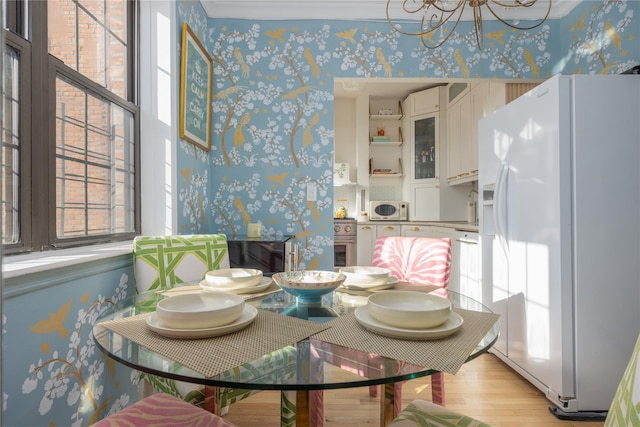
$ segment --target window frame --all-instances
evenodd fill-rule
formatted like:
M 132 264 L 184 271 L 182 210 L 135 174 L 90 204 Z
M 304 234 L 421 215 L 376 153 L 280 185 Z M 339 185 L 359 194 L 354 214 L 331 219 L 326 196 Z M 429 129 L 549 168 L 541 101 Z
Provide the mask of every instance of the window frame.
M 17 51 L 20 56 L 19 88 L 20 94 L 20 107 L 18 113 L 20 117 L 19 131 L 20 137 L 19 168 L 20 167 L 19 204 L 20 239 L 17 243 L 3 245 L 3 254 L 26 252 L 24 242 L 33 240 L 31 227 L 25 227 L 24 224 L 30 224 L 31 212 L 30 196 L 31 192 L 31 144 L 23 144 L 23 141 L 31 141 L 32 122 L 30 113 L 31 97 L 31 44 L 21 37 L 11 32 L 5 32 L 5 44 Z
M 135 0 L 126 0 L 128 22 L 126 23 L 128 34 L 127 53 L 130 66 L 127 82 L 127 99 L 122 98 L 68 66 L 48 52 L 47 1 L 17 1 L 16 17 L 8 17 L 5 42 L 21 53 L 20 82 L 20 202 L 20 239 L 18 243 L 3 245 L 3 255 L 33 252 L 130 240 L 141 231 L 140 127 L 139 83 L 139 2 Z M 67 238 L 57 238 L 56 220 L 56 81 L 58 76 L 78 86 L 87 92 L 106 100 L 131 113 L 133 117 L 134 159 L 133 207 L 134 211 L 134 230 L 130 232 Z M 29 67 L 23 65 L 23 51 L 28 53 Z M 30 34 L 13 33 L 27 27 Z M 22 14 L 29 15 L 29 19 L 21 24 Z

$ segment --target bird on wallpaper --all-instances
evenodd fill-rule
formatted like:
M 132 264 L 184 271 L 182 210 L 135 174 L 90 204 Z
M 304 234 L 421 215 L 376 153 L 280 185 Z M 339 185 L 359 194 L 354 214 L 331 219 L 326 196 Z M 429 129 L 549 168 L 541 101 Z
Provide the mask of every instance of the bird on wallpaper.
M 348 40 L 353 44 L 357 43 L 356 42 L 354 38 L 356 32 L 359 29 L 355 28 L 347 31 L 341 31 L 335 34 L 339 37 Z
M 502 39 L 506 31 L 506 29 L 502 29 L 504 30 L 489 33 L 485 34 L 485 37 L 497 41 L 500 45 L 504 45 L 504 41 Z
M 305 129 L 303 135 L 303 145 L 304 147 L 308 147 L 313 141 L 313 136 L 311 132 L 312 127 L 316 125 L 319 121 L 319 113 L 317 113 L 309 120 L 308 124 Z
M 192 168 L 181 169 L 180 173 L 187 182 L 189 182 L 192 169 Z
M 391 77 L 392 75 L 392 69 L 391 67 L 386 60 L 381 48 L 379 46 L 376 50 L 376 56 L 379 62 L 383 67 L 385 71 L 385 76 L 387 77 Z
M 288 172 L 283 172 L 283 173 L 276 175 L 268 175 L 267 178 L 270 181 L 280 184 L 282 188 L 286 188 L 285 187 L 284 179 L 288 176 Z
M 68 335 L 68 330 L 63 325 L 72 305 L 72 300 L 65 304 L 66 305 L 61 306 L 57 313 L 49 313 L 49 318 L 38 321 L 34 326 L 29 329 L 30 332 L 42 334 L 58 332 L 61 338 L 65 339 Z
M 614 47 L 618 50 L 620 50 L 622 46 L 622 39 L 618 32 L 617 31 L 611 24 L 610 19 L 606 19 L 604 25 L 605 32 L 607 36 L 612 42 Z
M 217 99 L 221 99 L 226 98 L 231 95 L 241 90 L 246 88 L 246 86 L 233 86 L 231 87 L 223 90 L 213 95 L 213 98 Z
M 307 200 L 307 205 L 311 212 L 313 218 L 316 223 L 319 223 L 321 219 L 321 214 L 319 210 L 317 209 L 315 201 L 311 201 Z
M 428 40 L 428 42 L 430 45 L 434 45 L 435 43 L 434 39 L 433 38 L 434 35 L 436 30 L 431 30 L 433 31 L 430 31 L 420 35 L 421 38 L 424 43 L 424 39 Z
M 315 87 L 311 86 L 303 86 L 301 87 L 293 90 L 289 92 L 282 95 L 283 100 L 284 99 L 294 99 L 299 95 L 301 94 L 315 89 Z
M 585 30 L 584 22 L 586 18 L 587 14 L 587 12 L 585 12 L 578 20 L 572 27 L 571 25 L 570 31 L 573 32 L 579 30 Z
M 320 78 L 320 69 L 316 62 L 315 61 L 309 47 L 307 47 L 304 51 L 304 57 L 307 62 L 310 66 L 311 67 L 312 75 L 317 78 Z
M 540 71 L 529 49 L 527 47 L 524 52 L 524 57 L 526 61 L 530 66 L 532 71 L 532 77 L 537 78 L 539 78 L 540 74 Z
M 240 65 L 242 71 L 242 75 L 245 79 L 250 77 L 250 69 L 248 65 L 246 63 L 238 46 L 234 50 L 234 56 Z
M 243 220 L 243 225 L 247 225 L 251 220 L 251 216 L 250 215 L 245 209 L 244 205 L 240 199 L 239 196 L 236 196 L 235 201 L 235 206 L 242 216 Z
M 469 77 L 469 70 L 463 58 L 459 49 L 455 49 L 454 54 L 455 59 L 459 66 L 460 66 L 461 72 L 462 77 Z
M 239 147 L 240 146 L 244 143 L 245 139 L 245 137 L 243 131 L 244 126 L 249 122 L 250 118 L 251 117 L 250 112 L 247 112 L 240 120 L 236 129 L 234 133 L 234 142 L 235 146 Z
M 282 36 L 286 29 L 287 28 L 281 28 L 275 30 L 269 31 L 265 31 L 265 35 L 269 36 L 269 37 L 277 39 L 280 43 L 284 43 L 284 40 Z

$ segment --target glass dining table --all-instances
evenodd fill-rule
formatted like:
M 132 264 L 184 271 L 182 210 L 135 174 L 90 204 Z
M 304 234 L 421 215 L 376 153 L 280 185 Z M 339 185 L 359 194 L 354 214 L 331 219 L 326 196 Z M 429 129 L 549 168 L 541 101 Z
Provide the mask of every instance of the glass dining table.
M 261 357 L 255 358 L 212 375 L 188 366 L 177 357 L 165 353 L 108 326 L 110 322 L 131 320 L 135 317 L 149 315 L 156 303 L 172 293 L 149 292 L 135 295 L 116 304 L 103 313 L 93 326 L 93 336 L 100 350 L 115 361 L 141 372 L 185 382 L 207 386 L 251 390 L 277 390 L 295 406 L 295 426 L 320 425 L 317 416 L 318 410 L 322 417 L 322 404 L 317 401 L 323 390 L 375 386 L 381 385 L 380 426 L 387 426 L 392 420 L 399 407 L 398 396 L 394 387 L 397 383 L 446 371 L 439 364 L 430 365 L 419 356 L 416 360 L 405 360 L 404 354 L 418 353 L 439 352 L 439 346 L 457 338 L 447 337 L 435 340 L 424 340 L 404 337 L 372 336 L 368 341 L 365 336 L 376 332 L 364 327 L 352 318 L 367 305 L 367 292 L 335 292 L 323 296 L 321 304 L 304 304 L 297 302 L 295 297 L 277 288 L 269 294 L 245 295 L 246 304 L 255 307 L 258 311 L 282 321 L 293 318 L 320 324 L 329 328 L 285 346 L 295 356 L 286 359 L 285 365 L 269 363 L 273 352 L 267 352 Z M 496 341 L 499 333 L 498 317 L 491 317 L 480 334 L 468 337 L 472 342 L 459 357 L 462 364 L 470 361 L 489 350 Z M 493 315 L 489 309 L 479 302 L 458 293 L 446 290 L 443 296 L 451 301 L 453 310 L 466 315 Z M 332 339 L 331 334 L 326 335 L 335 323 L 338 336 L 341 329 L 336 322 L 341 320 L 353 323 L 342 323 L 342 331 L 351 335 L 344 337 L 344 341 Z M 211 338 L 211 346 L 204 340 L 203 358 L 216 357 L 215 338 Z M 239 365 L 260 367 L 261 375 L 238 375 Z M 348 375 L 331 375 L 324 368 L 327 364 L 345 371 Z M 171 345 L 186 345 L 200 340 L 178 338 L 171 341 Z M 225 339 L 245 339 L 238 331 L 227 335 Z M 378 339 L 387 341 L 382 348 L 371 343 Z M 393 348 L 387 355 L 384 348 Z M 462 335 L 458 330 L 453 336 Z M 469 326 L 477 321 L 468 321 Z

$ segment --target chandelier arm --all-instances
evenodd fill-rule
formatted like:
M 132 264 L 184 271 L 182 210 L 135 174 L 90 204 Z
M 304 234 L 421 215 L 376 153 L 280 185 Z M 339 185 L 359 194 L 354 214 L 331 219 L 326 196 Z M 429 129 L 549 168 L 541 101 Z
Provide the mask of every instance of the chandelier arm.
M 534 21 L 532 25 L 520 25 L 509 22 L 498 14 L 498 8 L 509 10 L 521 7 L 531 7 L 539 1 L 545 0 L 509 0 L 508 4 L 505 0 L 399 0 L 387 0 L 386 11 L 386 19 L 394 31 L 404 35 L 420 37 L 422 45 L 429 49 L 439 48 L 451 38 L 461 20 L 464 10 L 467 4 L 473 7 L 475 36 L 478 47 L 482 51 L 483 43 L 483 29 L 482 6 L 486 6 L 490 13 L 501 23 L 513 29 L 522 30 L 529 30 L 539 27 L 549 17 L 553 0 L 546 0 L 548 5 L 544 17 Z M 402 24 L 394 21 L 391 16 L 392 1 L 399 4 L 396 8 L 408 15 L 422 14 L 420 19 L 405 23 L 406 27 L 413 28 L 418 25 L 417 30 L 406 30 L 402 28 Z M 433 42 L 433 35 L 439 29 L 441 33 L 439 42 Z M 443 26 L 449 24 L 453 27 L 448 30 Z M 432 40 L 432 45 L 427 41 Z
M 499 0 L 489 0 L 485 3 L 492 3 L 497 6 L 502 7 L 507 9 L 523 7 L 530 7 L 536 4 L 539 0 L 524 0 L 526 1 L 518 0 L 514 0 L 508 3 L 505 3 Z M 548 1 L 551 3 L 551 0 Z
M 459 21 L 466 4 L 466 0 L 458 0 L 458 4 L 455 8 L 450 10 L 434 6 L 437 10 L 432 13 L 429 11 L 429 7 L 424 5 L 412 11 L 408 9 L 405 5 L 409 0 L 403 0 L 403 11 L 412 14 L 417 13 L 422 9 L 423 15 L 420 21 L 418 29 L 413 31 L 402 29 L 401 24 L 396 23 L 391 17 L 390 8 L 392 0 L 387 0 L 386 15 L 387 21 L 394 31 L 404 35 L 425 37 L 423 36 L 427 36 L 440 28 L 445 24 L 451 20 L 453 15 L 458 11 L 458 16 L 457 21 Z M 423 0 L 424 4 L 429 0 Z M 406 25 L 417 25 L 409 23 Z
M 474 17 L 475 31 L 476 41 L 480 50 L 482 50 L 483 46 L 482 39 L 483 41 L 483 31 L 482 14 L 481 9 L 478 5 L 472 9 L 474 9 Z
M 425 3 L 427 2 L 423 1 L 411 8 L 410 9 L 409 4 L 413 4 L 417 2 L 414 0 L 403 0 L 402 3 L 402 7 L 401 7 L 404 12 L 411 14 L 418 13 L 419 11 L 428 7 Z M 388 11 L 391 0 L 387 0 L 387 10 Z
M 459 9 L 464 8 L 469 0 L 458 0 L 452 7 L 448 8 L 446 6 L 450 1 L 436 0 L 422 0 L 422 4 L 420 8 L 426 11 L 432 8 L 436 9 L 444 14 L 452 14 Z M 403 0 L 403 5 L 410 1 L 412 2 L 415 0 Z
M 460 21 L 461 13 L 457 20 L 453 23 L 453 27 L 450 30 L 438 43 L 432 44 L 426 44 L 425 37 L 431 32 L 424 32 L 421 36 L 421 41 L 423 46 L 429 49 L 436 49 L 442 46 L 454 33 Z M 464 9 L 464 6 L 461 7 Z

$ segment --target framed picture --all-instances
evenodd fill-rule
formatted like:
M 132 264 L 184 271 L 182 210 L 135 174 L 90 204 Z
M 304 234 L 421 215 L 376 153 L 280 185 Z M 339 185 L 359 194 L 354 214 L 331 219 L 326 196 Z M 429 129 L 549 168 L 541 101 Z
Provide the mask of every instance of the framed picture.
M 182 30 L 181 84 L 180 97 L 179 120 L 180 138 L 187 140 L 202 149 L 209 151 L 211 144 L 211 114 L 212 78 L 213 70 L 212 61 L 206 50 L 188 25 L 184 22 Z

